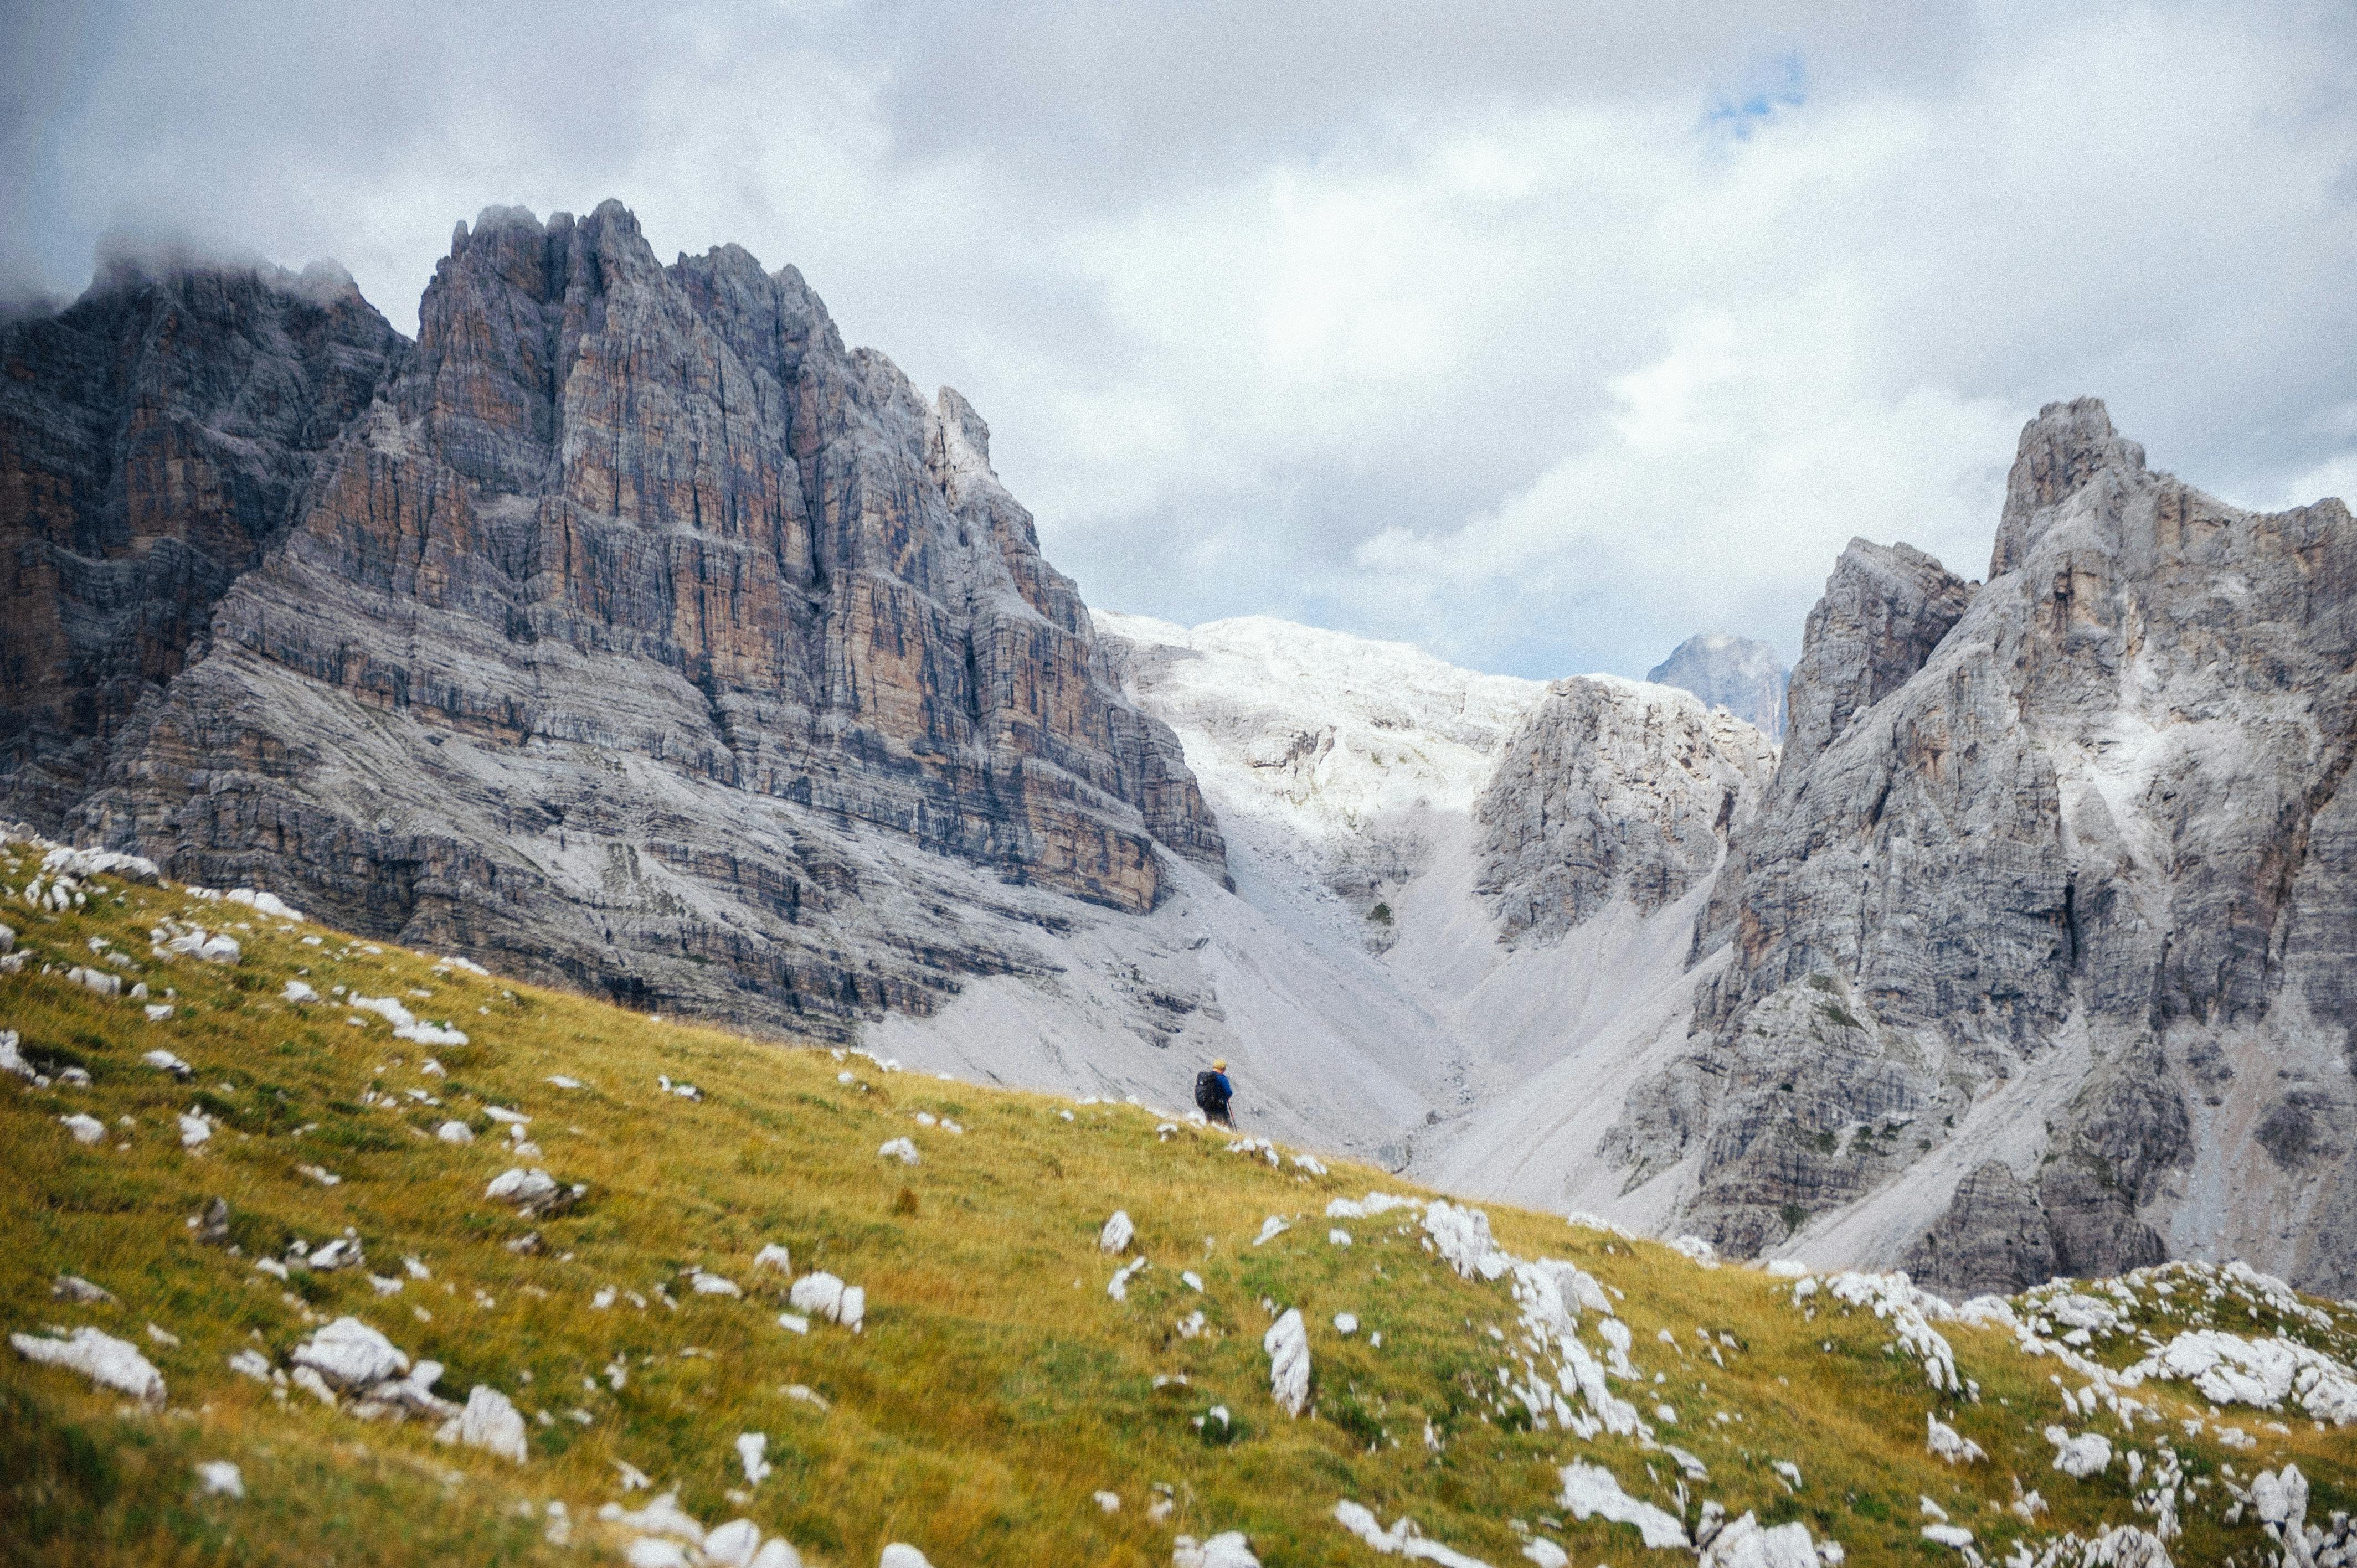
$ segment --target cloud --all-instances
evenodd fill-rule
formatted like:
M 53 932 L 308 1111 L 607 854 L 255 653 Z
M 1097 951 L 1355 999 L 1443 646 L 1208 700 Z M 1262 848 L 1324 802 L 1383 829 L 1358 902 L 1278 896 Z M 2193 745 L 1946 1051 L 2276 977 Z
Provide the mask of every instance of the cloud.
M 1425 644 L 1465 663 L 1532 674 L 1643 670 L 1696 629 L 1764 636 L 1789 655 L 1834 554 L 1852 534 L 1908 539 L 1978 575 L 2017 426 L 2045 399 L 2097 392 L 2159 462 L 2234 499 L 2284 505 L 2357 474 L 2357 23 L 2342 6 L 1716 5 L 1692 8 L 1205 3 L 1161 7 L 796 4 L 489 7 L 436 0 L 368 16 L 251 0 L 221 7 L 29 8 L 9 25 L 0 295 L 79 288 L 99 234 L 124 229 L 300 263 L 331 252 L 401 326 L 456 220 L 491 201 L 582 210 L 608 194 L 630 200 L 661 249 L 739 241 L 770 264 L 799 263 L 855 339 L 886 348 L 923 384 L 956 383 L 992 420 L 995 460 L 1092 602 L 1186 620 L 1261 610 Z

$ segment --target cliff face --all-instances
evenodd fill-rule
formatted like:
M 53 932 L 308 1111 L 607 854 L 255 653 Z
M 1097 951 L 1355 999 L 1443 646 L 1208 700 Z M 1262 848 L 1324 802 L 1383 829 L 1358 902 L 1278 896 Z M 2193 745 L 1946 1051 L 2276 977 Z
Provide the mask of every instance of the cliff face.
M 1783 736 L 1785 725 L 1784 697 L 1789 672 L 1767 642 L 1721 634 L 1700 634 L 1684 640 L 1668 658 L 1647 673 L 1647 682 L 1677 687 L 1699 697 L 1706 706 L 1721 706 L 1764 734 L 1772 744 Z
M 1598 916 L 1616 896 L 1627 898 L 1640 918 L 1649 917 L 1711 880 L 1731 834 L 1755 813 L 1774 765 L 1774 750 L 1761 732 L 1721 708 L 1706 710 L 1674 689 L 1589 676 L 1558 682 L 1503 747 L 1499 766 L 1476 808 L 1481 863 L 1477 887 L 1499 921 L 1502 937 L 1560 937 Z
M 578 221 L 493 209 L 458 233 L 424 297 L 415 350 L 327 455 L 291 532 L 219 602 L 210 652 L 138 716 L 78 819 L 85 834 L 156 854 L 189 880 L 273 886 L 356 929 L 491 952 L 509 964 L 648 1001 L 823 1029 L 888 1005 L 924 1007 L 960 976 L 1026 962 L 988 932 L 963 865 L 1125 911 L 1150 910 L 1165 894 L 1165 847 L 1222 874 L 1222 843 L 1168 732 L 1117 695 L 1073 586 L 1041 560 L 1030 520 L 989 469 L 987 426 L 953 391 L 929 402 L 881 354 L 845 349 L 819 300 L 791 268 L 772 275 L 736 247 L 661 266 L 626 209 L 611 202 Z
M 406 345 L 339 271 L 323 266 L 299 276 L 268 267 L 113 263 L 83 297 L 61 314 L 0 326 L 0 815 L 27 817 L 53 829 L 102 770 L 114 735 L 142 699 L 158 691 L 205 645 L 214 603 L 286 528 L 320 456 L 368 403 Z
M 2268 516 L 2231 508 L 2145 465 L 2095 402 L 2050 406 L 2024 431 L 1987 584 L 1974 590 L 1918 553 L 1854 543 L 1834 573 L 1792 682 L 1792 731 L 1766 810 L 1735 844 L 1697 937 L 1697 959 L 1727 946 L 1732 959 L 1700 992 L 1690 1053 L 1636 1093 L 1613 1138 L 1632 1180 L 1691 1160 L 1686 1219 L 1729 1246 L 1754 1251 L 1787 1239 L 1893 1256 L 1951 1290 L 2017 1285 L 2050 1273 L 2104 1273 L 2168 1255 L 2244 1255 L 2322 1290 L 2357 1286 L 2357 1172 L 2348 1140 L 2323 1134 L 2357 1112 L 2357 794 L 2343 787 L 2357 742 L 2357 528 L 2338 500 Z

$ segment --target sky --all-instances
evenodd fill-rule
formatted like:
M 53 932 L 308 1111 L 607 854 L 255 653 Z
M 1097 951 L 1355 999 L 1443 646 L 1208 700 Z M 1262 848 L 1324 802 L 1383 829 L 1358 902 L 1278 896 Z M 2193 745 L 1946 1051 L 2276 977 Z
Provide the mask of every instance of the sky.
M 1980 577 L 2019 426 L 2044 401 L 2097 394 L 2156 466 L 2252 507 L 2357 497 L 2357 6 L 2323 5 L 1515 4 L 761 3 L 156 4 L 17 0 L 0 16 L 0 298 L 71 298 L 102 246 L 166 242 L 296 266 L 333 256 L 404 331 L 455 221 L 497 203 L 580 212 L 619 196 L 662 255 L 734 242 L 810 279 L 850 340 L 887 351 L 922 386 L 956 385 L 992 424 L 994 463 L 1092 605 L 1186 622 L 1258 613 L 1418 644 L 1460 665 L 1527 676 L 1643 671 L 1692 632 L 1735 632 L 1796 655 L 1804 616 L 1848 539 L 1906 540 Z

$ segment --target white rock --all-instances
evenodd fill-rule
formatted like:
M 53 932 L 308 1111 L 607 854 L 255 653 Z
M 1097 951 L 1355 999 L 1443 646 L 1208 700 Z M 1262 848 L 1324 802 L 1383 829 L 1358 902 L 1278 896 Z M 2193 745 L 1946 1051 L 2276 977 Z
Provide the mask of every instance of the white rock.
M 1335 1228 L 1329 1230 L 1328 1240 L 1330 1245 L 1346 1248 L 1353 1245 L 1353 1239 L 1351 1233 L 1346 1230 Z
M 626 1550 L 624 1562 L 631 1568 L 690 1568 L 690 1560 L 681 1546 L 675 1542 L 652 1537 L 639 1537 Z
M 763 1543 L 751 1560 L 748 1568 L 804 1568 L 803 1560 L 798 1552 L 791 1544 L 781 1538 L 773 1537 Z
M 379 1331 L 353 1316 L 343 1316 L 324 1326 L 296 1348 L 289 1357 L 290 1365 L 313 1369 L 333 1386 L 347 1391 L 361 1390 L 408 1372 L 412 1360 Z
M 544 1079 L 547 1083 L 566 1090 L 576 1090 L 585 1087 L 583 1081 L 565 1075 L 553 1075 Z
M 77 1372 L 99 1386 L 116 1391 L 152 1407 L 161 1408 L 167 1397 L 164 1378 L 134 1346 L 90 1326 L 77 1328 L 64 1339 L 17 1333 L 10 1334 L 10 1343 L 25 1359 Z
M 1969 1549 L 1973 1544 L 1974 1539 L 1972 1531 L 1962 1527 L 1945 1524 L 1936 1524 L 1923 1527 L 1921 1533 L 1922 1539 L 1931 1542 L 1958 1550 Z
M 1098 1241 L 1100 1251 L 1109 1254 L 1118 1254 L 1128 1247 L 1135 1235 L 1135 1225 L 1125 1211 L 1116 1209 L 1102 1227 Z
M 760 1530 L 751 1519 L 738 1519 L 715 1528 L 705 1535 L 702 1548 L 704 1561 L 719 1568 L 748 1568 L 754 1560 L 760 1542 Z
M 314 987 L 307 982 L 297 979 L 289 979 L 282 990 L 282 1000 L 295 1004 L 315 1003 L 320 1001 L 320 996 Z
M 889 1159 L 896 1158 L 905 1165 L 915 1165 L 921 1163 L 921 1156 L 911 1140 L 904 1136 L 889 1140 L 880 1145 L 877 1151 L 878 1156 Z
M 215 934 L 205 940 L 197 950 L 198 956 L 206 961 L 226 965 L 237 963 L 242 956 L 240 945 L 232 939 L 223 934 Z
M 123 989 L 121 977 L 108 971 L 76 966 L 65 971 L 66 981 L 102 995 L 112 996 L 119 995 Z
M 490 1199 L 525 1204 L 537 1203 L 554 1195 L 559 1186 L 545 1170 L 513 1167 L 496 1177 L 487 1187 L 485 1196 Z
M 1563 1491 L 1558 1501 L 1580 1521 L 1595 1517 L 1636 1527 L 1646 1548 L 1660 1549 L 1690 1545 L 1684 1527 L 1676 1518 L 1657 1507 L 1625 1495 L 1612 1473 L 1603 1467 L 1576 1461 L 1561 1469 Z
M 211 1137 L 211 1126 L 201 1114 L 181 1113 L 178 1118 L 180 1141 L 184 1149 L 194 1150 L 200 1148 Z
M 1264 1336 L 1264 1348 L 1270 1357 L 1272 1394 L 1275 1402 L 1290 1415 L 1298 1417 L 1308 1403 L 1311 1369 L 1311 1361 L 1305 1324 L 1298 1308 L 1288 1308 Z
M 1265 1220 L 1261 1231 L 1251 1245 L 1257 1247 L 1291 1229 L 1289 1223 L 1275 1216 L 1269 1216 Z
M 1738 1519 L 1724 1524 L 1700 1554 L 1698 1568 L 1820 1568 L 1820 1556 L 1805 1526 L 1796 1521 L 1770 1529 L 1760 1527 L 1755 1515 L 1748 1511 Z
M 798 1335 L 807 1336 L 810 1329 L 810 1319 L 806 1316 L 792 1313 L 781 1313 L 778 1320 L 780 1326 Z
M 184 1080 L 193 1076 L 193 1070 L 185 1061 L 167 1050 L 156 1049 L 145 1053 L 142 1059 L 146 1065 L 169 1073 Z
M 525 1421 L 505 1394 L 495 1389 L 480 1384 L 472 1387 L 466 1408 L 447 1423 L 437 1436 L 522 1463 L 528 1458 Z
M 734 1443 L 748 1485 L 757 1486 L 772 1472 L 773 1467 L 765 1458 L 768 1439 L 765 1434 L 748 1432 L 740 1434 Z
M 152 1023 L 168 1020 L 176 1011 L 174 1005 L 169 1004 L 151 1004 L 143 1008 L 145 1019 Z
M 1542 1568 L 1567 1568 L 1570 1560 L 1562 1549 L 1554 1542 L 1541 1539 L 1535 1539 L 1524 1543 L 1522 1555 Z
M 693 1276 L 692 1286 L 695 1294 L 715 1295 L 741 1298 L 742 1291 L 735 1283 L 722 1276 L 699 1272 Z
M 2093 1432 L 2073 1435 L 2061 1426 L 2050 1425 L 2044 1429 L 2044 1436 L 2058 1448 L 2052 1467 L 2079 1479 L 2100 1473 L 2108 1466 L 2113 1452 L 2109 1442 L 2104 1435 Z
M 1228 1531 L 1200 1542 L 1193 1537 L 1181 1535 L 1173 1542 L 1172 1568 L 1261 1568 L 1259 1560 L 1251 1551 L 1248 1540 L 1242 1531 Z
M 1494 1245 L 1487 1215 L 1483 1211 L 1435 1200 L 1426 1208 L 1422 1226 L 1439 1255 L 1463 1277 L 1494 1280 L 1508 1273 L 1512 1261 Z
M 225 901 L 252 907 L 258 914 L 283 920 L 299 920 L 302 917 L 275 895 L 249 888 L 237 888 L 224 894 Z
M 346 1004 L 355 1010 L 371 1013 L 382 1018 L 396 1028 L 413 1026 L 416 1022 L 415 1016 L 402 1004 L 393 997 L 372 998 L 355 993 L 348 998 Z
M 1985 1451 L 1975 1443 L 1961 1435 L 1955 1429 L 1938 1420 L 1936 1415 L 1927 1412 L 1929 1451 L 1952 1464 L 1980 1462 L 1986 1458 Z
M 756 1254 L 753 1262 L 756 1270 L 770 1269 L 791 1275 L 791 1268 L 790 1250 L 781 1244 L 770 1243 L 763 1246 Z
M 1707 1240 L 1691 1235 L 1681 1235 L 1668 1243 L 1670 1249 L 1706 1269 L 1717 1269 L 1719 1263 L 1715 1247 Z
M 1109 1514 L 1117 1513 L 1121 1508 L 1121 1498 L 1118 1493 L 1107 1490 L 1096 1490 L 1092 1496 L 1103 1512 Z
M 457 1145 L 468 1144 L 475 1141 L 475 1134 L 466 1122 L 453 1119 L 443 1122 L 436 1129 L 436 1136 L 444 1143 Z
M 880 1556 L 878 1568 L 932 1568 L 926 1556 L 915 1546 L 896 1542 L 885 1546 Z
M 245 1491 L 239 1466 L 228 1461 L 199 1462 L 194 1467 L 204 1495 L 226 1497 L 234 1499 L 243 1499 Z
M 104 1124 L 88 1114 L 76 1112 L 59 1119 L 78 1143 L 85 1144 L 97 1144 L 104 1138 L 106 1132 Z
M 273 1368 L 268 1359 L 256 1349 L 249 1348 L 241 1349 L 228 1358 L 228 1364 L 231 1369 L 243 1376 L 266 1383 L 273 1381 Z
M 315 1368 L 302 1366 L 295 1369 L 290 1380 L 296 1388 L 310 1393 L 322 1404 L 334 1409 L 339 1402 L 338 1394 Z
M 1359 1326 L 1359 1321 L 1354 1315 L 1346 1312 L 1336 1314 L 1332 1321 L 1337 1331 L 1346 1337 L 1353 1335 Z
M 865 1292 L 863 1287 L 846 1285 L 844 1289 L 835 1318 L 841 1326 L 855 1331 L 860 1330 L 864 1323 Z

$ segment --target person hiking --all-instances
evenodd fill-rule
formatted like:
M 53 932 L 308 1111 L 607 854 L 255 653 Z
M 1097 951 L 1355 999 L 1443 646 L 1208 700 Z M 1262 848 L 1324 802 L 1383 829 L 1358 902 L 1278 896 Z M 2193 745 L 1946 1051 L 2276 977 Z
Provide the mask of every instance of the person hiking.
M 1196 1103 L 1209 1121 L 1234 1129 L 1229 1108 L 1233 1088 L 1226 1074 L 1228 1063 L 1224 1058 L 1214 1060 L 1210 1070 L 1198 1073 L 1195 1090 Z

